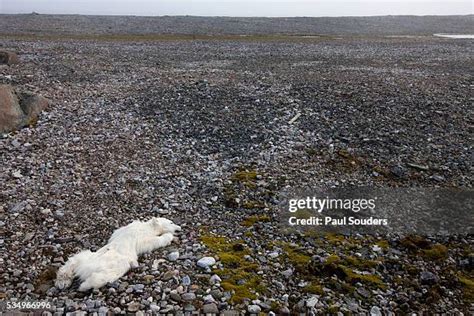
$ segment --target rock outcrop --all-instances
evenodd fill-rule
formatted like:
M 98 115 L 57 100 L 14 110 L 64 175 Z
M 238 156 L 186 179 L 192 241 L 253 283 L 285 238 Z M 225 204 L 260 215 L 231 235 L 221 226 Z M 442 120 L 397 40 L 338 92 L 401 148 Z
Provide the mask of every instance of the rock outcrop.
M 0 85 L 0 133 L 7 133 L 29 125 L 35 124 L 41 111 L 47 108 L 49 100 L 39 95 L 27 92 L 28 93 L 17 93 L 13 87 L 9 85 Z
M 5 64 L 9 65 L 19 63 L 19 59 L 16 53 L 4 51 L 0 51 L 0 64 Z

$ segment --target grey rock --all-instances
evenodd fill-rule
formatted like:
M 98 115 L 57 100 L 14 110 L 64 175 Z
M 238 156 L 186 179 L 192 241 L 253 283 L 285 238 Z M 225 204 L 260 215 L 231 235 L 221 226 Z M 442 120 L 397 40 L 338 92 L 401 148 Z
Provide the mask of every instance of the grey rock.
M 184 307 L 184 311 L 189 312 L 195 311 L 197 309 L 191 304 L 186 304 Z
M 192 301 L 196 299 L 196 294 L 192 292 L 188 292 L 190 293 L 185 293 L 181 295 L 181 298 L 185 301 Z
M 9 51 L 0 51 L 0 64 L 3 64 L 10 65 L 19 63 L 19 59 L 17 54 L 13 52 Z
M 11 213 L 19 213 L 21 212 L 27 207 L 28 203 L 27 201 L 23 201 L 14 205 L 10 210 Z
M 156 313 L 160 311 L 160 307 L 157 305 L 153 303 L 152 304 L 151 303 L 149 307 L 151 311 L 151 312 Z
M 137 292 L 138 293 L 142 293 L 145 287 L 145 285 L 143 284 L 136 284 L 134 285 L 133 286 L 133 291 Z
M 136 302 L 133 302 L 128 305 L 127 310 L 130 312 L 137 312 L 140 308 L 141 307 L 140 303 Z
M 216 304 L 212 303 L 208 304 L 205 304 L 202 308 L 202 312 L 206 314 L 215 314 L 219 313 L 219 310 Z
M 180 295 L 176 293 L 170 293 L 170 299 L 172 299 L 172 300 L 177 302 L 181 302 L 182 298 L 181 295 Z
M 104 316 L 109 310 L 109 308 L 105 306 L 101 306 L 98 310 L 98 312 L 100 316 Z
M 285 270 L 281 272 L 286 278 L 290 278 L 293 274 L 293 270 L 289 269 Z
M 383 315 L 381 309 L 377 306 L 373 306 L 370 311 L 370 316 L 381 316 Z
M 361 287 L 357 288 L 357 293 L 364 297 L 364 298 L 368 298 L 370 296 L 370 292 L 365 288 L 364 287 Z
M 428 271 L 424 271 L 420 273 L 420 281 L 422 284 L 426 284 L 430 285 L 435 284 L 439 281 L 439 278 L 433 273 Z
M 8 85 L 0 85 L 0 133 L 9 132 L 31 124 L 35 123 L 40 113 L 47 108 L 49 101 L 45 98 L 35 94 L 29 93 L 16 93 L 12 86 Z
M 169 253 L 167 257 L 169 261 L 176 261 L 179 257 L 179 253 L 178 251 L 174 251 L 174 252 Z
M 215 289 L 217 290 L 213 290 L 210 292 L 210 296 L 211 294 L 216 300 L 220 300 L 223 296 L 223 294 L 221 290 Z
M 391 170 L 390 170 L 393 175 L 399 178 L 403 178 L 406 177 L 407 173 L 407 169 L 402 166 L 398 165 L 393 167 L 392 166 Z
M 223 280 L 217 275 L 215 274 L 211 276 L 209 280 L 209 282 L 212 286 L 213 285 L 217 283 L 219 283 Z
M 191 280 L 189 276 L 188 275 L 184 275 L 186 276 L 183 276 L 182 280 L 182 284 L 185 286 L 187 286 L 191 284 Z
M 247 311 L 251 314 L 257 314 L 261 312 L 261 307 L 257 305 L 253 304 L 247 307 Z

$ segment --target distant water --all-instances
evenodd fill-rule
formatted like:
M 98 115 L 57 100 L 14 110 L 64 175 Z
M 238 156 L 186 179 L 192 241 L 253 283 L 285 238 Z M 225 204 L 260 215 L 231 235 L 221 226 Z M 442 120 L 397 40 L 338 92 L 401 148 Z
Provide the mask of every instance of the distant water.
M 474 39 L 474 35 L 472 34 L 433 34 L 434 36 L 441 37 L 451 38 L 458 39 Z

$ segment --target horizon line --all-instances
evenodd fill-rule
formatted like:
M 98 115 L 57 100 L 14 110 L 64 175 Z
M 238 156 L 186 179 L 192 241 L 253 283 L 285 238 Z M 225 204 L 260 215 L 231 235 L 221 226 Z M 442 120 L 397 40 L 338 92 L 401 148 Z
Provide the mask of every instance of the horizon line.
M 192 17 L 215 18 L 333 18 L 356 17 L 364 18 L 365 17 L 450 17 L 457 17 L 474 16 L 474 13 L 458 14 L 428 14 L 424 15 L 414 14 L 402 14 L 370 15 L 341 15 L 301 16 L 263 16 L 256 16 L 222 15 L 198 15 L 178 14 L 174 15 L 170 14 L 158 15 L 124 14 L 95 14 L 73 13 L 44 13 L 34 11 L 27 13 L 23 12 L 13 13 L 6 13 L 0 12 L 0 15 L 42 15 L 65 16 L 86 16 L 109 17 L 107 16 L 116 17 Z

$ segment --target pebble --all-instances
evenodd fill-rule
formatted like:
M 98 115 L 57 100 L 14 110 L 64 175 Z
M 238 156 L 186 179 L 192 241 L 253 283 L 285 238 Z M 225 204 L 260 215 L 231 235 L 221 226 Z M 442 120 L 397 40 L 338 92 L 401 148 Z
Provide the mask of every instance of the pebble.
M 172 299 L 172 300 L 177 302 L 181 302 L 182 298 L 182 296 L 177 293 L 170 293 L 170 299 Z
M 383 315 L 381 309 L 377 306 L 373 306 L 370 311 L 370 316 L 381 316 Z
M 223 280 L 217 275 L 215 274 L 210 277 L 209 282 L 212 285 L 214 285 L 221 282 Z
M 191 280 L 189 276 L 188 275 L 184 275 L 186 276 L 183 276 L 182 280 L 182 284 L 185 286 L 187 286 L 191 284 Z
M 212 303 L 207 304 L 203 305 L 202 310 L 203 313 L 208 314 L 215 314 L 219 313 L 219 310 L 216 304 Z
M 320 299 L 316 296 L 312 296 L 306 301 L 306 305 L 308 308 L 312 308 L 315 307 L 319 300 Z
M 140 308 L 140 303 L 136 302 L 133 302 L 129 304 L 127 310 L 130 312 L 137 312 Z
M 260 306 L 256 305 L 252 304 L 254 305 L 249 305 L 247 309 L 248 312 L 252 314 L 257 314 L 261 312 L 261 310 Z
M 203 257 L 197 261 L 197 265 L 202 268 L 206 268 L 206 269 L 212 266 L 216 263 L 216 260 L 212 257 Z
M 181 295 L 181 298 L 185 301 L 192 301 L 196 299 L 196 297 L 195 293 L 189 292 L 191 293 L 185 293 Z
M 145 285 L 143 284 L 136 284 L 134 285 L 133 286 L 133 291 L 137 292 L 138 293 L 142 293 L 145 287 Z
M 179 257 L 179 253 L 178 251 L 174 251 L 174 252 L 169 253 L 167 257 L 169 261 L 176 261 Z
M 293 270 L 289 269 L 285 270 L 281 272 L 286 278 L 290 278 L 293 274 Z
M 163 276 L 162 275 L 162 280 L 167 281 L 171 279 L 179 274 L 179 271 L 177 270 L 172 270 L 165 272 Z
M 439 279 L 434 273 L 428 271 L 424 271 L 420 273 L 420 280 L 422 284 L 432 284 L 430 285 L 437 283 Z
M 160 311 L 160 307 L 157 305 L 153 303 L 152 304 L 151 303 L 149 307 L 151 311 L 151 312 L 156 313 Z

